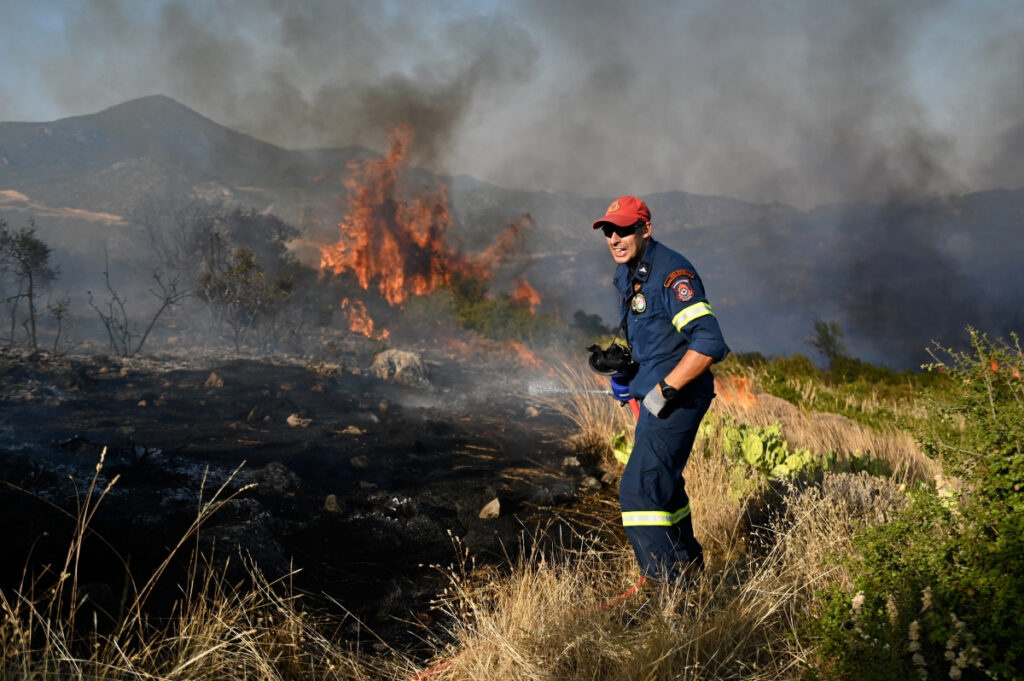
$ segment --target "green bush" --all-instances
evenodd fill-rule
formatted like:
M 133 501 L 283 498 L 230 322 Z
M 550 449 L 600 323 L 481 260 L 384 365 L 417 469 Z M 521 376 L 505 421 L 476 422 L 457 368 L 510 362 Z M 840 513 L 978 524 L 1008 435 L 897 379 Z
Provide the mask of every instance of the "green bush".
M 853 679 L 963 678 L 1019 678 L 1024 661 L 1024 506 L 1020 493 L 1024 480 L 1024 384 L 1018 376 L 1024 359 L 1016 336 L 1011 343 L 994 343 L 971 329 L 971 351 L 964 352 L 934 347 L 930 370 L 946 374 L 955 389 L 933 388 L 927 399 L 931 415 L 919 434 L 927 449 L 942 461 L 947 474 L 954 476 L 952 485 L 915 491 L 910 506 L 892 522 L 869 529 L 857 541 L 858 553 L 849 566 L 854 582 L 852 592 L 835 587 L 825 593 L 818 619 L 807 626 L 820 643 L 820 673 L 828 678 Z
M 871 458 L 870 453 L 854 453 L 840 454 L 835 452 L 813 453 L 807 448 L 790 449 L 779 424 L 760 426 L 738 423 L 726 416 L 711 415 L 701 423 L 697 436 L 705 440 L 720 439 L 722 450 L 733 463 L 730 493 L 737 500 L 745 499 L 770 480 L 789 480 L 815 478 L 825 472 L 856 472 L 865 471 L 873 475 L 883 476 L 892 474 L 883 461 Z

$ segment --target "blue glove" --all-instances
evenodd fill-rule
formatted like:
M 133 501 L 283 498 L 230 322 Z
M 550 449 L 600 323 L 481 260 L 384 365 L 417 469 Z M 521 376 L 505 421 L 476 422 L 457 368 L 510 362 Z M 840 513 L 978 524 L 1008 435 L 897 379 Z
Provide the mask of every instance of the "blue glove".
M 628 384 L 629 378 L 627 374 L 619 373 L 612 375 L 610 378 L 611 390 L 614 397 L 621 402 L 625 403 L 632 399 Z

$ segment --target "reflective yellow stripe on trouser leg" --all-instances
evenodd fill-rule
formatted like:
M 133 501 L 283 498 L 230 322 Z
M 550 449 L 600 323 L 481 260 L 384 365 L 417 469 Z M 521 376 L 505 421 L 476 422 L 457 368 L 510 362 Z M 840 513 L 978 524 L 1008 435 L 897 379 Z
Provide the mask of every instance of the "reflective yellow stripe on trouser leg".
M 689 515 L 690 511 L 690 506 L 689 504 L 673 513 L 665 511 L 626 511 L 622 512 L 623 527 L 654 526 L 673 526 Z

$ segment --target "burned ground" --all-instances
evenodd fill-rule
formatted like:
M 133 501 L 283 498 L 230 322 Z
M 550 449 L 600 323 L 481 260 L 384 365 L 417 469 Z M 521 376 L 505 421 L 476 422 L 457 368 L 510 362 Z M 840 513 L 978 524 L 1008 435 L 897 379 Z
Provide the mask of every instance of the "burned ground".
M 444 577 L 433 565 L 447 565 L 460 558 L 453 537 L 479 562 L 503 563 L 516 554 L 524 530 L 569 512 L 589 494 L 580 485 L 591 469 L 564 466 L 569 425 L 533 406 L 528 395 L 504 377 L 522 375 L 522 367 L 504 367 L 423 351 L 428 383 L 414 387 L 369 374 L 373 348 L 362 346 L 322 363 L 302 359 L 272 360 L 220 356 L 129 360 L 100 356 L 29 357 L 0 349 L 0 481 L 4 555 L 0 584 L 5 590 L 62 563 L 78 512 L 105 447 L 106 454 L 93 500 L 115 475 L 120 476 L 98 508 L 83 555 L 79 583 L 100 612 L 115 617 L 126 593 L 128 571 L 140 584 L 182 536 L 202 503 L 241 466 L 226 488 L 232 491 L 256 482 L 216 513 L 200 532 L 199 549 L 238 573 L 243 560 L 253 560 L 269 578 L 299 570 L 290 581 L 318 607 L 341 605 L 396 645 L 414 641 L 407 622 L 431 620 L 428 603 Z M 157 610 L 177 592 L 181 572 L 172 570 L 152 604 Z M 495 496 L 501 501 L 501 516 L 486 521 L 477 514 Z M 178 554 L 182 565 L 192 550 L 188 546 Z

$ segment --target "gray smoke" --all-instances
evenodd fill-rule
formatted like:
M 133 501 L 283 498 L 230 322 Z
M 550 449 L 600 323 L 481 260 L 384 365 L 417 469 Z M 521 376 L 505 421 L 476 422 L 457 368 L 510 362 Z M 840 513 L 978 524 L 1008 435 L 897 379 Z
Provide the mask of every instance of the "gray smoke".
M 43 88 L 65 115 L 88 113 L 144 94 L 165 93 L 223 124 L 288 147 L 364 144 L 383 151 L 385 133 L 400 122 L 415 126 L 417 162 L 519 188 L 558 188 L 595 196 L 675 190 L 812 205 L 836 201 L 884 201 L 1024 183 L 1024 53 L 1024 13 L 997 4 L 950 0 L 785 1 L 761 4 L 729 0 L 611 2 L 607 0 L 424 3 L 309 0 L 222 0 L 216 3 L 178 0 L 139 4 L 116 0 L 88 0 L 63 5 L 64 44 L 33 42 L 31 32 L 7 40 L 6 63 L 28 64 L 24 84 Z M 18 118 L 18 92 L 2 92 L 4 119 Z M 12 26 L 30 9 L 11 8 Z

